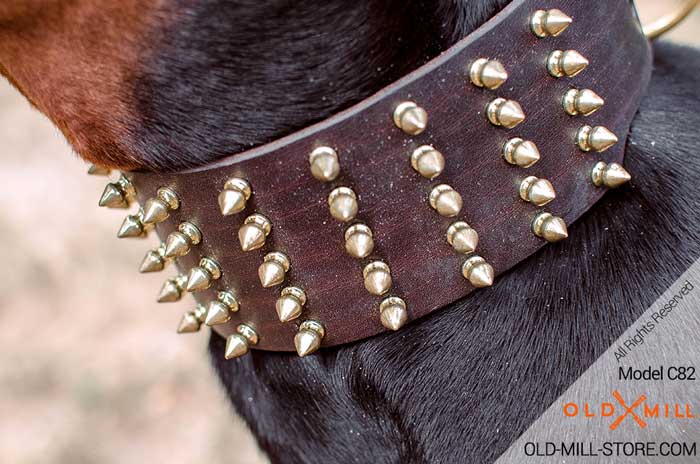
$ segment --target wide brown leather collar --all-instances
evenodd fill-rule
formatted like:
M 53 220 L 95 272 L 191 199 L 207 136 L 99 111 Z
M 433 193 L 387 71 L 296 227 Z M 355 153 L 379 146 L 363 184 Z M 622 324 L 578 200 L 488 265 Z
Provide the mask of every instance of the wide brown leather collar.
M 533 233 L 533 221 L 544 211 L 570 225 L 600 199 L 606 189 L 593 183 L 591 173 L 598 162 L 622 164 L 626 135 L 650 76 L 650 48 L 642 33 L 632 3 L 627 0 L 514 0 L 508 7 L 462 41 L 416 71 L 346 111 L 316 125 L 269 144 L 190 171 L 166 174 L 134 172 L 111 186 L 113 197 L 136 200 L 147 208 L 163 207 L 154 230 L 163 242 L 185 222 L 195 225 L 202 237 L 196 245 L 191 232 L 175 237 L 189 247 L 188 253 L 175 259 L 163 259 L 163 248 L 147 255 L 146 270 L 166 269 L 182 276 L 165 284 L 162 300 L 178 299 L 189 281 L 209 278 L 208 288 L 192 293 L 199 306 L 183 318 L 180 331 L 195 331 L 209 316 L 216 332 L 230 339 L 229 358 L 245 353 L 250 348 L 279 351 L 295 351 L 305 354 L 318 347 L 352 342 L 380 333 L 393 323 L 401 326 L 401 300 L 409 323 L 465 296 L 476 288 L 463 274 L 486 262 L 500 275 L 547 243 Z M 470 65 L 481 58 L 500 61 L 508 72 L 508 80 L 494 91 L 470 82 Z M 590 116 L 566 114 L 561 101 L 570 89 L 590 89 L 605 99 L 605 104 Z M 217 200 L 231 177 L 246 180 L 251 189 L 243 211 L 223 217 Z M 531 26 L 533 13 L 558 8 L 574 21 L 558 36 L 537 37 Z M 546 62 L 555 51 L 576 50 L 591 63 L 575 77 L 554 77 Z M 392 114 L 402 102 L 413 102 L 428 114 L 427 128 L 418 135 L 407 134 L 395 125 Z M 528 169 L 505 162 L 502 149 L 514 137 L 536 143 L 542 158 Z M 445 168 L 434 180 L 420 176 L 410 162 L 411 154 L 424 144 L 433 147 L 444 156 Z M 486 107 L 497 98 L 519 102 L 526 119 L 512 129 L 492 124 Z M 336 151 L 340 172 L 333 181 L 321 182 L 311 174 L 310 152 L 325 145 Z M 582 150 L 576 143 L 583 126 L 608 128 L 620 141 L 603 153 Z M 542 208 L 523 200 L 518 193 L 523 180 L 529 176 L 550 181 L 557 198 Z M 339 186 L 354 191 L 358 213 L 347 223 L 333 218 L 329 209 L 329 194 Z M 290 262 L 283 283 L 264 289 L 258 271 L 270 252 L 282 252 Z M 442 183 L 460 194 L 464 205 L 455 217 L 445 217 L 430 206 L 430 192 Z M 374 249 L 367 258 L 354 258 L 346 250 L 346 230 L 358 222 L 371 229 Z M 479 234 L 475 253 L 457 253 L 445 236 L 456 221 L 464 221 Z M 267 227 L 254 213 L 269 219 L 270 231 L 261 247 L 243 252 L 238 233 L 248 223 L 259 232 Z M 391 285 L 381 297 L 366 291 L 367 264 L 376 262 L 368 271 L 381 271 L 369 285 L 382 286 L 385 268 L 390 269 Z M 126 235 L 141 235 L 153 227 L 143 224 L 143 213 L 136 213 L 126 220 Z M 291 321 L 281 323 L 276 306 L 294 312 L 302 301 L 301 312 Z M 176 194 L 177 200 L 160 195 L 156 192 L 165 187 Z M 382 322 L 381 311 L 392 305 L 392 319 Z M 248 193 L 234 181 L 225 188 Z M 471 269 L 463 269 L 464 263 L 475 255 L 484 259 L 470 261 Z M 202 257 L 215 261 L 218 270 Z M 352 196 L 342 196 L 348 206 Z

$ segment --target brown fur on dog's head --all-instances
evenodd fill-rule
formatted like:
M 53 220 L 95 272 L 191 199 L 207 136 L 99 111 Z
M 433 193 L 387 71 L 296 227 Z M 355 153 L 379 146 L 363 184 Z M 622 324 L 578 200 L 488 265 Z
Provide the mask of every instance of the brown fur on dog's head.
M 140 167 L 143 163 L 129 144 L 135 123 L 132 111 L 135 105 L 130 85 L 142 54 L 147 52 L 146 39 L 153 31 L 158 2 L 134 0 L 78 0 L 72 1 L 50 0 L 7 0 L 0 3 L 0 71 L 36 108 L 47 116 L 63 133 L 78 154 L 86 160 L 99 164 L 124 169 Z

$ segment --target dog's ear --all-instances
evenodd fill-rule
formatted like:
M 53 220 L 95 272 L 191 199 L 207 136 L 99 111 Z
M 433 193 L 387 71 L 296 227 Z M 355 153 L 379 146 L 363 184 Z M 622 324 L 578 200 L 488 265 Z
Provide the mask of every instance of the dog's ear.
M 510 0 L 482 0 L 466 5 L 455 0 L 442 0 L 428 4 L 419 0 L 362 0 L 355 3 L 337 0 L 311 0 L 303 2 L 264 0 L 257 2 L 210 0 L 192 3 L 179 0 L 146 1 L 136 0 L 4 0 L 0 10 L 0 61 L 2 72 L 31 102 L 60 128 L 80 156 L 98 164 L 121 169 L 144 168 L 170 170 L 199 164 L 264 143 L 329 116 L 362 99 L 429 60 L 496 12 Z

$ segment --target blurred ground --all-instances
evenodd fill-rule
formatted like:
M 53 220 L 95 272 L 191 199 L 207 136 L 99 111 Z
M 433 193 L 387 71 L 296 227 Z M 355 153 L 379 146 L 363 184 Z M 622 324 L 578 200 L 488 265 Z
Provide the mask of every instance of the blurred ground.
M 0 171 L 0 248 L 4 268 L 0 277 L 0 462 L 8 464 L 43 463 L 130 463 L 153 462 L 190 463 L 258 463 L 265 462 L 242 422 L 232 414 L 206 359 L 207 330 L 195 335 L 178 336 L 173 333 L 181 313 L 193 303 L 190 299 L 178 304 L 157 305 L 154 298 L 166 274 L 142 276 L 135 271 L 149 243 L 115 239 L 115 233 L 125 213 L 95 207 L 106 180 L 84 175 L 87 166 L 77 159 L 52 125 L 33 109 L 3 80 L 0 84 L 0 147 L 3 165 Z M 698 12 L 671 36 L 676 40 L 700 45 L 700 16 Z M 650 17 L 667 7 L 667 1 L 643 0 L 643 16 Z

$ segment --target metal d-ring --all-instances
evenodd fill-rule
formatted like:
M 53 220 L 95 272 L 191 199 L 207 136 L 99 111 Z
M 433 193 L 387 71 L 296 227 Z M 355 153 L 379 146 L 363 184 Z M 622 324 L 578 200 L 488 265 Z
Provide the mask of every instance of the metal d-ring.
M 661 17 L 647 24 L 643 25 L 643 31 L 646 37 L 650 40 L 657 38 L 674 28 L 690 14 L 698 4 L 700 0 L 685 0 L 681 6 L 677 9 L 668 13 Z

